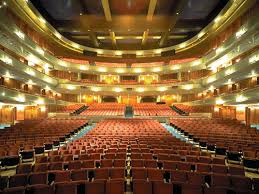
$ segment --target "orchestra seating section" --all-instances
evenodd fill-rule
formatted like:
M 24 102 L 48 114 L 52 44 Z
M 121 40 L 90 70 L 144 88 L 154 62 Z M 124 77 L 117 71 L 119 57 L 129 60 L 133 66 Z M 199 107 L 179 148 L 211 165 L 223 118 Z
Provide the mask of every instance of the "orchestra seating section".
M 59 146 L 60 143 L 65 142 L 66 138 L 68 138 L 73 135 L 85 126 L 87 125 L 87 121 L 85 119 L 71 118 L 67 118 L 63 119 L 61 118 L 57 119 L 53 119 L 49 119 L 37 120 L 29 120 L 21 122 L 1 130 L 0 137 L 0 156 L 1 166 L 4 168 L 18 164 L 22 160 L 26 160 L 33 159 L 35 155 L 45 153 L 43 152 L 47 150 L 51 150 L 55 146 Z
M 198 110 L 196 106 L 195 108 L 192 106 L 190 106 L 182 104 L 175 104 L 174 106 L 182 111 L 186 113 L 190 113 L 199 112 L 199 108 Z
M 180 115 L 177 113 L 173 110 L 167 105 L 165 104 L 147 103 L 141 103 L 133 105 L 134 113 L 135 116 L 175 116 Z
M 234 120 L 229 120 L 198 118 L 174 118 L 170 120 L 170 124 L 180 132 L 186 136 L 192 139 L 202 147 L 206 148 L 210 151 L 215 151 L 215 155 L 227 155 L 227 159 L 240 163 L 243 156 L 243 163 L 245 167 L 253 169 L 259 169 L 259 132 L 255 128 L 251 128 L 241 124 Z
M 70 104 L 72 105 L 65 106 L 63 110 L 61 112 L 73 113 L 74 112 L 84 106 L 84 104 Z
M 127 107 L 123 104 L 113 103 L 104 103 L 96 104 L 98 103 L 94 104 L 93 104 L 88 107 L 87 110 L 83 111 L 80 115 L 89 116 L 123 116 L 125 112 L 125 107 Z
M 245 172 L 242 166 L 228 166 L 223 157 L 214 156 L 209 152 L 200 151 L 200 148 L 176 138 L 157 121 L 148 119 L 119 119 L 107 119 L 99 123 L 91 130 L 82 137 L 61 147 L 57 150 L 49 151 L 47 155 L 37 156 L 35 164 L 21 164 L 17 166 L 16 175 L 9 177 L 1 177 L 1 186 L 4 194 L 9 193 L 25 193 L 58 194 L 75 194 L 79 193 L 92 194 L 124 194 L 124 192 L 133 192 L 133 194 L 227 194 L 231 193 L 242 194 L 254 193 L 258 188 L 258 179 L 251 179 L 244 176 Z M 180 120 L 171 120 L 174 122 L 181 123 Z M 197 121 L 197 125 L 201 122 L 210 122 L 206 121 Z M 226 123 L 216 123 L 220 126 Z M 229 126 L 235 123 L 225 124 Z M 247 135 L 247 129 L 243 134 Z M 210 125 L 203 125 L 207 127 Z

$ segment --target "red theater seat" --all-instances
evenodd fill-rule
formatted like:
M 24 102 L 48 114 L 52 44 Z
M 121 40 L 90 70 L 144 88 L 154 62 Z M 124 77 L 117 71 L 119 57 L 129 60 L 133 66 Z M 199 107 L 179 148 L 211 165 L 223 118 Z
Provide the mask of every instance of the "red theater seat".
M 151 194 L 152 192 L 152 183 L 150 182 L 149 181 L 136 179 L 137 180 L 133 180 L 133 193 L 136 194 Z

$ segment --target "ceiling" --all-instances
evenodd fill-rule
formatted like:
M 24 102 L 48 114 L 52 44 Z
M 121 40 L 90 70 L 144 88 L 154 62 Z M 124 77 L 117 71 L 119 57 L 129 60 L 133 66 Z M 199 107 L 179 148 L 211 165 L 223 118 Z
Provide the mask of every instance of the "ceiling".
M 71 40 L 80 44 L 91 47 L 107 49 L 131 50 L 152 49 L 175 45 L 185 41 L 191 38 L 197 34 L 208 24 L 212 21 L 225 6 L 229 0 L 54 0 L 30 0 L 33 4 L 48 22 L 56 28 L 62 35 Z

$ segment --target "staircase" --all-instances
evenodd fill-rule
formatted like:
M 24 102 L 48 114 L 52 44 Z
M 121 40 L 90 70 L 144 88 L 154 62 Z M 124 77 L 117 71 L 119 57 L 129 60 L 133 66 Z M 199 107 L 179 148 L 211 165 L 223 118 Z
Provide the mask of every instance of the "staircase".
M 180 109 L 173 105 L 174 106 L 170 106 L 171 109 L 180 115 L 184 116 L 188 116 L 190 114 Z
M 125 113 L 125 117 L 128 118 L 133 118 L 133 110 L 132 106 L 126 106 Z
M 78 115 L 85 111 L 89 106 L 87 106 L 83 105 L 83 106 L 71 113 L 71 115 Z

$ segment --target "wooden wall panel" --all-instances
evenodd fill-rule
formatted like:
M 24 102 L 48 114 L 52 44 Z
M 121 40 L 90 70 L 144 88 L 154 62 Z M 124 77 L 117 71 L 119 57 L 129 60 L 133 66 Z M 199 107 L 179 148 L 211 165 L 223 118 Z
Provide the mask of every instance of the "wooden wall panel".
M 15 110 L 10 106 L 4 106 L 0 107 L 0 123 L 5 124 L 10 124 L 14 123 L 15 116 L 14 112 Z

